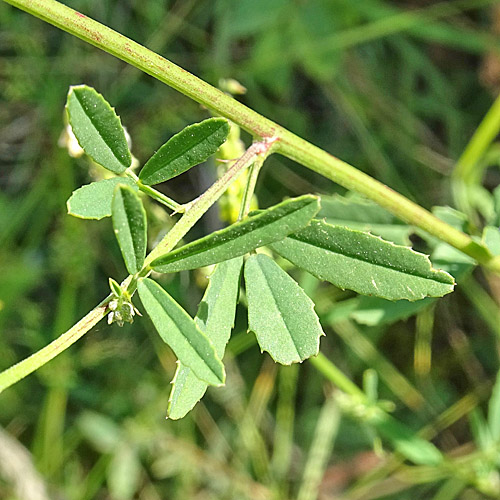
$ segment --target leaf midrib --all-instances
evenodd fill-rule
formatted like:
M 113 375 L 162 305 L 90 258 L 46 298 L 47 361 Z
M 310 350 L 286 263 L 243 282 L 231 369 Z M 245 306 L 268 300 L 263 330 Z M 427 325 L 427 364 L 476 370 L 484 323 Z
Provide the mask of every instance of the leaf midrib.
M 346 253 L 342 253 L 331 249 L 322 245 L 317 245 L 291 235 L 287 237 L 305 245 L 306 245 L 323 250 L 328 251 L 336 255 L 342 256 L 354 260 L 399 273 L 404 275 L 411 276 L 436 282 L 437 283 L 445 285 L 453 286 L 454 283 L 445 282 L 431 277 L 426 277 L 410 271 L 407 272 L 392 266 L 379 263 L 374 263 L 368 260 Z M 429 263 L 430 271 L 436 274 L 445 273 L 445 271 L 433 270 L 430 260 Z M 407 249 L 416 253 L 416 252 L 410 248 Z
M 294 338 L 290 333 L 290 330 L 280 309 L 276 298 L 271 287 L 269 286 L 268 282 L 267 277 L 260 264 L 257 258 L 255 260 L 257 264 L 260 271 L 264 278 L 266 286 L 270 293 L 277 310 L 278 310 L 280 319 L 284 325 L 286 330 L 289 334 L 289 337 L 292 341 L 295 350 L 299 358 L 299 359 L 303 359 L 300 351 L 298 348 Z
M 100 130 L 94 125 L 94 123 L 87 113 L 86 109 L 82 103 L 82 101 L 79 97 L 77 92 L 73 92 L 85 115 L 89 120 L 94 127 L 94 128 L 97 132 L 99 136 L 112 153 L 113 157 L 117 160 L 119 164 L 126 168 L 128 168 L 127 163 L 123 163 L 120 158 L 102 134 Z
M 216 249 L 241 237 L 245 237 L 255 231 L 258 231 L 269 227 L 283 219 L 283 218 L 291 216 L 310 205 L 306 204 L 292 211 L 291 211 L 280 217 L 276 217 L 266 224 L 258 225 L 257 228 L 247 232 L 232 239 L 224 239 L 224 235 L 217 234 L 213 237 L 212 241 L 214 244 L 209 247 L 202 248 L 185 256 L 181 256 L 182 247 L 172 252 L 164 257 L 160 256 L 157 260 L 162 259 L 160 258 L 170 259 L 174 258 L 176 260 L 171 260 L 165 263 L 158 264 L 152 266 L 153 268 L 157 267 L 170 265 L 185 259 L 191 258 L 213 249 Z M 254 248 L 274 244 L 277 240 L 263 244 Z M 219 233 L 227 230 L 232 226 L 229 226 L 215 233 Z M 228 258 L 227 260 L 238 257 L 238 255 Z M 186 245 L 195 245 L 196 241 Z M 246 254 L 252 250 L 248 250 Z M 190 250 L 183 250 L 188 252 Z M 175 254 L 176 251 L 180 253 Z
M 179 326 L 179 323 L 170 315 L 166 312 L 164 308 L 160 307 L 160 310 L 173 322 L 177 329 L 188 344 L 196 353 L 202 361 L 204 365 L 208 367 L 211 372 L 218 380 L 222 382 L 218 375 L 212 368 L 205 360 L 198 350 L 189 340 L 182 332 L 182 330 Z M 148 292 L 155 298 L 153 293 L 150 291 L 148 286 L 146 285 Z M 192 368 L 184 364 L 185 366 L 193 371 Z M 158 299 L 157 301 L 159 304 L 161 307 L 161 303 Z M 197 327 L 200 332 L 202 330 Z M 212 346 L 215 353 L 215 348 Z M 180 310 L 185 313 L 181 308 Z M 203 382 L 207 383 L 206 381 Z M 194 324 L 194 319 L 193 322 Z
M 218 127 L 208 135 L 207 135 L 199 142 L 194 145 L 196 146 L 190 147 L 188 146 L 181 151 L 165 165 L 161 166 L 146 177 L 152 177 L 162 170 L 166 168 L 170 165 L 176 161 L 181 157 L 188 151 L 194 147 L 198 146 L 202 142 L 208 140 L 209 137 L 214 135 L 218 131 L 222 125 L 222 124 Z M 171 140 L 175 140 L 179 134 L 182 134 L 182 131 L 172 137 L 164 146 L 166 147 Z M 157 151 L 159 152 L 163 146 Z M 153 156 L 151 160 L 155 157 Z M 146 164 L 144 167 L 146 167 L 147 163 Z M 192 165 L 195 166 L 197 165 Z M 170 179 L 165 179 L 168 180 Z

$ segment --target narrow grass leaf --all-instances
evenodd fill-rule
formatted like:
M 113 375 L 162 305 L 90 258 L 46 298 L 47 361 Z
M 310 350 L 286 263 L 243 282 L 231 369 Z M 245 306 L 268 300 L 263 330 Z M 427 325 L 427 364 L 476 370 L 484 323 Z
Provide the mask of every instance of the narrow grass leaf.
M 196 165 L 200 164 L 216 152 L 219 147 L 224 143 L 229 133 L 229 122 L 223 118 L 210 118 L 199 123 L 188 126 L 165 143 L 145 164 L 139 175 L 140 181 L 148 186 L 163 182 L 179 175 Z
M 492 436 L 489 426 L 482 412 L 479 408 L 474 408 L 469 415 L 469 422 L 471 433 L 473 437 L 475 443 L 479 449 L 485 451 L 495 445 Z
M 208 338 L 198 327 L 195 322 L 179 304 L 159 285 L 151 279 L 146 278 L 140 280 L 137 288 L 142 303 L 161 337 L 172 349 L 181 363 L 190 368 L 198 378 L 211 385 L 222 385 L 225 380 L 224 366 L 216 354 L 214 346 Z
M 338 406 L 334 398 L 330 395 L 322 407 L 316 426 L 311 446 L 309 450 L 305 466 L 301 486 L 297 498 L 299 500 L 316 500 L 320 495 L 319 489 L 327 468 L 336 437 L 338 433 L 341 416 Z
M 135 274 L 142 268 L 146 252 L 147 240 L 147 231 L 146 214 L 140 198 L 132 188 L 127 186 L 119 185 L 115 188 L 112 203 L 112 218 L 114 231 L 120 247 L 127 269 L 130 274 Z
M 88 155 L 97 163 L 111 171 L 118 174 L 123 172 L 131 165 L 132 159 L 121 122 L 113 109 L 102 96 L 92 88 L 82 85 L 71 87 L 68 95 L 66 107 L 70 123 L 74 133 L 80 145 Z
M 320 206 L 318 197 L 309 195 L 299 197 L 287 200 L 266 210 L 262 211 L 224 229 L 213 233 L 154 260 L 151 265 L 155 271 L 165 273 L 193 269 L 213 264 L 243 255 L 257 248 L 282 239 L 301 228 L 305 227 L 318 211 Z
M 443 462 L 443 457 L 440 451 L 431 443 L 421 438 L 412 430 L 394 418 L 386 414 L 382 414 L 372 423 L 381 436 L 388 440 L 397 451 L 417 465 L 422 465 L 437 466 Z
M 300 362 L 318 353 L 320 337 L 324 334 L 314 309 L 314 304 L 299 285 L 269 257 L 263 254 L 257 254 L 252 256 L 246 261 L 244 273 L 248 305 L 249 329 L 255 333 L 261 349 L 268 352 L 274 360 L 282 364 L 288 365 L 294 362 Z
M 454 281 L 453 277 L 447 273 L 433 269 L 427 256 L 416 252 L 410 248 L 396 245 L 369 234 L 339 226 L 333 226 L 316 219 L 307 227 L 285 239 L 271 245 L 272 249 L 297 266 L 306 270 L 320 279 L 328 281 L 340 288 L 353 290 L 359 293 L 394 300 L 405 299 L 411 301 L 419 300 L 427 296 L 436 297 L 444 295 L 453 291 Z
M 488 424 L 490 431 L 492 437 L 496 444 L 500 443 L 500 370 L 497 376 L 496 381 L 494 386 L 492 392 L 489 402 L 488 409 Z
M 111 216 L 112 208 L 112 200 L 115 187 L 119 184 L 126 185 L 138 191 L 137 185 L 132 179 L 124 177 L 114 177 L 114 178 L 98 181 L 81 187 L 73 192 L 71 196 L 67 201 L 67 208 L 69 214 L 82 219 L 100 219 Z
M 132 500 L 140 487 L 142 466 L 137 450 L 133 448 L 130 444 L 123 440 L 114 451 L 112 458 L 107 471 L 107 482 L 111 498 L 118 500 Z
M 112 452 L 119 444 L 123 439 L 122 429 L 113 419 L 100 413 L 84 410 L 79 416 L 75 423 L 78 430 L 98 452 L 107 454 Z
M 240 277 L 244 258 L 240 257 L 218 264 L 210 279 L 207 289 L 199 306 L 195 321 L 200 330 L 204 332 L 214 345 L 218 357 L 222 359 L 233 327 L 240 285 Z M 185 416 L 196 404 L 204 394 L 207 388 L 207 384 L 197 378 L 193 371 L 182 363 L 179 363 L 174 377 L 168 405 L 168 418 L 179 419 Z

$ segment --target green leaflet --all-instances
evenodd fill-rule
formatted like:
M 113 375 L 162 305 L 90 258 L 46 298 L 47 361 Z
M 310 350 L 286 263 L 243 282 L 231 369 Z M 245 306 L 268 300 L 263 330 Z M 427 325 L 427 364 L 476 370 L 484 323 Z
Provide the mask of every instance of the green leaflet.
M 210 118 L 199 123 L 188 126 L 165 143 L 148 161 L 144 166 L 139 175 L 139 179 L 143 184 L 152 185 L 163 182 L 181 174 L 194 166 L 203 162 L 218 150 L 229 134 L 229 122 L 223 118 Z
M 195 322 L 177 302 L 159 285 L 151 279 L 145 278 L 139 281 L 137 289 L 142 303 L 161 337 L 172 349 L 181 363 L 192 369 L 196 377 L 211 385 L 219 386 L 225 383 L 225 375 L 223 364 L 217 356 L 213 344 L 208 338 L 198 327 Z
M 288 365 L 294 362 L 300 362 L 318 353 L 320 336 L 324 334 L 314 309 L 314 304 L 299 285 L 269 257 L 263 254 L 256 254 L 249 257 L 245 264 L 244 274 L 248 305 L 248 315 L 249 329 L 255 333 L 261 349 L 268 352 L 274 360 L 282 364 Z
M 174 272 L 202 267 L 243 255 L 256 248 L 282 239 L 288 235 L 306 226 L 319 209 L 319 198 L 311 195 L 306 195 L 287 200 L 268 209 L 251 216 L 222 230 L 215 232 L 156 259 L 152 262 L 151 267 L 158 272 Z
M 117 174 L 124 172 L 131 164 L 132 160 L 123 128 L 120 120 L 113 109 L 102 96 L 93 89 L 84 85 L 71 87 L 68 95 L 66 108 L 72 129 L 80 145 L 88 155 L 97 163 Z
M 120 285 L 117 281 L 110 277 L 108 280 L 111 292 L 117 297 L 121 297 L 123 295 L 123 291 Z
M 210 280 L 202 301 L 199 306 L 195 321 L 197 325 L 207 336 L 213 342 L 217 355 L 222 359 L 234 322 L 236 307 L 239 293 L 240 277 L 244 258 L 240 257 L 218 264 Z M 174 378 L 168 406 L 168 418 L 179 419 L 185 416 L 196 404 L 200 400 L 207 388 L 207 384 L 197 378 L 191 369 L 179 362 Z
M 115 189 L 112 201 L 112 218 L 114 231 L 119 244 L 126 267 L 130 274 L 135 274 L 143 267 L 146 252 L 147 240 L 147 231 L 146 214 L 140 198 L 132 188 L 124 185 L 118 185 Z
M 452 292 L 454 284 L 454 278 L 446 272 L 433 269 L 427 256 L 416 252 L 410 248 L 396 245 L 369 234 L 315 220 L 307 227 L 282 241 L 272 244 L 271 248 L 297 266 L 306 270 L 320 279 L 328 281 L 343 289 L 350 289 L 365 295 L 371 295 L 392 300 L 406 299 L 412 301 L 418 300 L 428 296 L 437 297 Z
M 98 181 L 84 186 L 74 191 L 67 202 L 68 213 L 76 217 L 84 219 L 101 219 L 105 217 L 111 216 L 112 208 L 111 208 L 114 189 L 119 184 L 127 185 L 136 190 L 138 190 L 136 183 L 132 179 L 125 177 L 114 177 L 114 178 Z

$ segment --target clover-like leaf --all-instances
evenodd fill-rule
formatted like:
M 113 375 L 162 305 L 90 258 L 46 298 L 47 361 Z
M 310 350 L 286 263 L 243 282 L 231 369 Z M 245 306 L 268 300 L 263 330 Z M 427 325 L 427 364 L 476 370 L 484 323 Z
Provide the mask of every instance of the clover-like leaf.
M 240 277 L 244 258 L 240 257 L 218 264 L 210 279 L 207 289 L 199 306 L 195 321 L 198 326 L 208 337 L 214 345 L 217 354 L 221 360 L 233 326 L 240 285 Z M 200 400 L 207 388 L 207 384 L 197 378 L 193 371 L 182 363 L 179 363 L 174 377 L 168 405 L 168 418 L 179 419 L 185 416 L 196 404 Z
M 97 163 L 111 171 L 118 174 L 123 172 L 131 165 L 132 159 L 120 119 L 103 96 L 90 87 L 83 85 L 71 87 L 68 95 L 66 107 L 70 124 L 79 143 L 85 152 L 89 156 Z
M 361 294 L 371 295 L 392 300 L 406 299 L 412 301 L 418 300 L 428 296 L 437 297 L 453 292 L 454 280 L 450 274 L 432 268 L 429 258 L 425 255 L 414 251 L 410 248 L 393 244 L 373 235 L 339 226 L 333 226 L 315 219 L 309 226 L 280 241 L 270 245 L 273 250 L 297 266 L 308 271 L 319 279 L 329 281 L 340 288 L 353 290 Z
M 139 179 L 143 184 L 152 185 L 163 182 L 181 174 L 191 168 L 203 162 L 218 150 L 229 134 L 229 122 L 223 118 L 210 118 L 199 123 L 188 126 L 165 143 L 145 164 L 139 175 Z
M 147 231 L 146 214 L 142 202 L 137 194 L 130 186 L 118 185 L 115 189 L 112 202 L 112 218 L 114 231 L 119 244 L 126 267 L 130 274 L 135 274 L 142 268 L 146 252 L 147 240 Z
M 226 379 L 223 365 L 216 353 L 213 344 L 208 338 L 198 327 L 195 322 L 179 304 L 159 285 L 149 278 L 139 280 L 137 289 L 142 303 L 160 336 L 171 348 L 182 364 L 190 368 L 198 378 L 211 385 L 222 385 Z
M 306 195 L 287 200 L 249 217 L 224 229 L 220 230 L 155 259 L 151 265 L 155 271 L 166 273 L 199 268 L 243 255 L 254 249 L 282 239 L 301 228 L 305 227 L 318 211 L 320 206 L 318 197 L 311 195 Z
M 248 305 L 248 314 L 249 330 L 253 331 L 262 350 L 267 351 L 275 361 L 287 365 L 296 362 L 300 362 L 319 353 L 319 339 L 324 334 L 314 309 L 314 304 L 301 287 L 267 255 L 257 254 L 249 257 L 245 264 L 244 276 Z
M 81 187 L 73 192 L 71 196 L 67 201 L 67 205 L 68 213 L 73 216 L 84 219 L 100 219 L 111 216 L 112 208 L 112 200 L 115 187 L 119 184 L 126 185 L 138 191 L 137 183 L 130 178 L 124 177 L 114 177 L 114 178 L 98 181 Z

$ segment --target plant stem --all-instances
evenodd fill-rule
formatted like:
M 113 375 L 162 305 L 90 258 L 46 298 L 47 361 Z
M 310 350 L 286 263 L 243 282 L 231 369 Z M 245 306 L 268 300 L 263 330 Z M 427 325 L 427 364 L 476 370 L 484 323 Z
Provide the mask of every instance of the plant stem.
M 355 384 L 343 373 L 325 356 L 321 352 L 318 355 L 309 359 L 309 360 L 315 367 L 321 373 L 329 380 L 340 389 L 351 396 L 356 398 L 363 403 L 367 403 L 367 398 L 363 391 Z
M 453 172 L 452 181 L 452 187 L 455 202 L 460 210 L 466 213 L 475 223 L 478 217 L 474 210 L 474 203 L 471 204 L 470 194 L 474 187 L 480 185 L 485 170 L 488 165 L 480 163 L 480 161 L 497 136 L 500 130 L 500 96 L 498 96 L 480 123 L 457 162 Z
M 255 136 L 281 139 L 275 151 L 294 160 L 350 190 L 357 191 L 382 206 L 401 219 L 424 230 L 468 255 L 495 272 L 500 273 L 500 257 L 493 257 L 485 247 L 476 242 L 470 237 L 440 220 L 423 208 L 393 190 L 350 165 L 302 139 L 291 132 L 264 117 L 166 59 L 111 29 L 54 0 L 3 0 L 42 19 L 121 59 L 163 82 L 220 115 L 230 119 Z
M 178 203 L 157 190 L 149 186 L 142 183 L 134 172 L 127 170 L 126 175 L 135 181 L 139 190 L 147 194 L 152 198 L 171 209 L 176 213 L 180 213 L 184 212 L 184 206 Z
M 152 251 L 147 257 L 143 269 L 134 277 L 130 276 L 122 283 L 122 287 L 127 287 L 127 292 L 131 296 L 135 291 L 139 277 L 148 275 L 151 271 L 149 265 L 156 257 L 171 250 L 216 201 L 245 168 L 256 161 L 262 162 L 272 152 L 274 141 L 265 141 L 252 144 L 237 162 L 202 195 L 188 205 L 185 213 L 158 245 Z M 44 348 L 22 361 L 0 373 L 0 392 L 9 387 L 47 363 L 78 340 L 102 319 L 108 311 L 108 303 L 113 296 L 111 294 L 70 329 Z
M 254 162 L 250 169 L 249 174 L 241 202 L 240 210 L 238 220 L 240 220 L 247 215 L 250 210 L 252 200 L 255 189 L 258 176 L 265 159 L 264 157 L 258 157 Z
M 79 339 L 105 316 L 107 311 L 107 304 L 112 295 L 110 295 L 71 328 L 55 340 L 39 351 L 29 357 L 0 373 L 0 393 L 7 388 L 33 372 L 55 357 L 69 347 Z
M 272 153 L 274 141 L 254 142 L 239 159 L 232 165 L 230 169 L 200 196 L 190 203 L 186 205 L 185 213 L 158 245 L 157 245 L 145 259 L 144 269 L 147 269 L 150 263 L 155 259 L 173 249 L 175 246 L 194 225 L 220 197 L 232 182 L 234 182 L 243 171 L 246 168 L 256 161 L 262 162 Z

